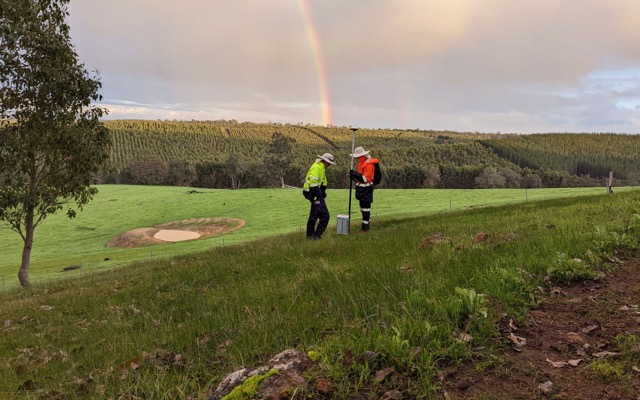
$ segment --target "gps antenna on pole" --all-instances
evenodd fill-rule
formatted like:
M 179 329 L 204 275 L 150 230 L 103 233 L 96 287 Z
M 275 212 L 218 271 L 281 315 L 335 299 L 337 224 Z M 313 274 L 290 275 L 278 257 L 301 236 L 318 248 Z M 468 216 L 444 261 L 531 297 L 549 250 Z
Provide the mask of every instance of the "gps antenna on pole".
M 338 225 L 337 223 L 338 234 L 350 234 L 350 221 L 351 209 L 352 195 L 353 181 L 350 177 L 350 172 L 353 168 L 353 160 L 354 160 L 352 156 L 355 150 L 355 138 L 356 132 L 358 128 L 349 127 L 352 131 L 352 150 L 350 155 L 351 159 L 350 164 L 349 178 L 350 184 L 349 196 L 348 209 L 348 215 L 338 215 Z

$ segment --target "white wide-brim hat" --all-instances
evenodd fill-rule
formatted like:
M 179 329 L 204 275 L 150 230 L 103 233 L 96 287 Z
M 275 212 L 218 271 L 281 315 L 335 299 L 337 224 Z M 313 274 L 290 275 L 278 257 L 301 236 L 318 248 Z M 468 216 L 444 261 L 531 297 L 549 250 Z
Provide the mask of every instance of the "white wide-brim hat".
M 335 165 L 334 158 L 330 153 L 324 153 L 322 156 L 318 155 L 318 159 L 315 161 L 319 161 L 321 159 L 333 165 L 334 163 Z
M 355 148 L 354 153 L 350 155 L 353 158 L 358 158 L 366 155 L 369 154 L 369 151 L 365 151 L 365 149 L 361 146 Z

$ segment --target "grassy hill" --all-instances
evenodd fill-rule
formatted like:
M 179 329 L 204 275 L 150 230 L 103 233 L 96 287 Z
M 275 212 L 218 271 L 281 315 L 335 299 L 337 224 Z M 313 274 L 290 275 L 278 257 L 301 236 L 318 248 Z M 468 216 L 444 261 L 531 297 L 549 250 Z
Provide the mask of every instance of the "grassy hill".
M 223 376 L 242 365 L 256 365 L 288 347 L 314 353 L 316 361 L 309 376 L 312 381 L 323 378 L 333 385 L 328 398 L 375 397 L 389 388 L 399 389 L 406 398 L 435 396 L 439 389 L 438 371 L 472 358 L 499 366 L 499 360 L 481 357 L 502 342 L 496 339 L 496 322 L 505 316 L 518 320 L 536 301 L 537 289 L 576 279 L 593 278 L 610 268 L 605 260 L 637 251 L 640 229 L 638 192 L 528 202 L 504 207 L 486 207 L 414 217 L 380 219 L 368 235 L 328 236 L 320 241 L 307 242 L 299 232 L 167 258 L 156 259 L 37 287 L 33 293 L 7 291 L 2 294 L 0 358 L 0 394 L 2 398 L 204 398 Z M 344 363 L 346 356 L 365 354 L 374 354 L 365 362 Z M 389 368 L 395 373 L 387 380 L 374 381 L 374 373 Z M 302 396 L 320 397 L 313 384 Z

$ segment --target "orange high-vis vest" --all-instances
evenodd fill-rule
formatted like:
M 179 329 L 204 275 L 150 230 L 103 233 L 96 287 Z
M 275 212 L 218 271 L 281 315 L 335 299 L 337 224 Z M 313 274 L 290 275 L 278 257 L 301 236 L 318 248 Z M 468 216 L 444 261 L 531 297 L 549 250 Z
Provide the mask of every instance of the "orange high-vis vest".
M 358 183 L 357 185 L 368 186 L 372 184 L 374 178 L 375 170 L 375 165 L 373 164 L 379 163 L 379 160 L 375 158 L 371 158 L 367 159 L 365 156 L 359 158 L 358 167 L 358 173 L 362 174 L 366 181 L 363 185 Z

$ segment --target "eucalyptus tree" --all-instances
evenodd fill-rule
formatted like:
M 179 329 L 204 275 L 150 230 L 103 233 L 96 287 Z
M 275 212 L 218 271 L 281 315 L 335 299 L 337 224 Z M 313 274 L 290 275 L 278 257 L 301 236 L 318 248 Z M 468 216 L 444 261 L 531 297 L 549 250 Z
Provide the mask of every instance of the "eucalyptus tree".
M 265 164 L 270 173 L 279 180 L 280 187 L 285 188 L 285 175 L 290 168 L 293 161 L 292 148 L 295 143 L 294 139 L 285 136 L 279 132 L 275 132 L 272 136 L 268 151 L 265 160 Z
M 93 103 L 102 99 L 99 93 L 101 85 L 97 72 L 91 77 L 80 60 L 70 39 L 70 28 L 66 21 L 69 0 L 0 0 L 0 220 L 20 235 L 24 243 L 18 276 L 21 286 L 30 288 L 29 271 L 35 229 L 47 216 L 66 208 L 67 216 L 71 218 L 89 202 L 98 191 L 94 186 L 95 175 L 107 159 L 111 144 L 109 132 L 99 119 L 107 112 Z

